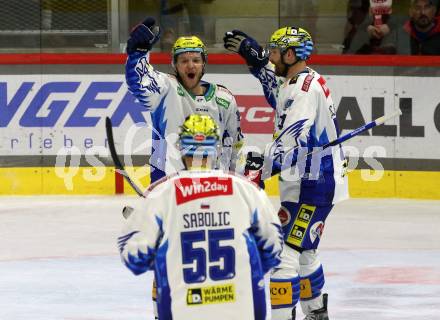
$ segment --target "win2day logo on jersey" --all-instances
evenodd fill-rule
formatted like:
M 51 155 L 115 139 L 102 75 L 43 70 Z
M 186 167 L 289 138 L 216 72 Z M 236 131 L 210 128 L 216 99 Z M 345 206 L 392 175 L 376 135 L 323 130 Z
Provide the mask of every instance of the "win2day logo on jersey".
M 232 178 L 206 177 L 202 177 L 200 178 L 180 178 L 175 181 L 176 203 L 178 205 L 197 199 L 216 196 L 227 195 L 232 195 L 233 191 L 232 186 Z

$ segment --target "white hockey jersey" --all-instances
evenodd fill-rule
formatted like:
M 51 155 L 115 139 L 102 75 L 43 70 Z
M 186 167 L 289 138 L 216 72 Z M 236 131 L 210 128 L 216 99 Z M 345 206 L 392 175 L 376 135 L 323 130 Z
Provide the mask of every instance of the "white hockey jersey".
M 317 205 L 330 205 L 348 198 L 348 183 L 346 175 L 347 162 L 340 145 L 318 152 L 320 147 L 337 138 L 339 134 L 336 117 L 336 110 L 324 78 L 314 70 L 308 67 L 291 79 L 276 77 L 271 63 L 259 70 L 250 70 L 260 80 L 267 100 L 276 112 L 274 140 L 266 151 L 270 158 L 282 164 L 284 168 L 289 168 L 294 165 L 291 170 L 283 172 L 280 177 L 280 201 L 301 202 Z
M 226 171 L 235 169 L 235 165 L 238 158 L 237 154 L 241 148 L 243 136 L 240 129 L 240 116 L 235 99 L 229 90 L 222 86 L 205 82 L 201 84 L 206 87 L 206 93 L 202 96 L 194 96 L 181 85 L 174 75 L 167 74 L 156 71 L 149 63 L 149 53 L 136 52 L 128 56 L 126 64 L 126 81 L 130 91 L 151 114 L 153 129 L 152 137 L 153 151 L 150 158 L 151 172 L 151 182 L 156 181 L 166 175 L 173 174 L 183 169 L 180 153 L 174 149 L 178 137 L 179 129 L 186 117 L 194 113 L 210 115 L 219 125 L 222 145 L 222 153 L 219 159 L 218 167 Z
M 183 171 L 173 177 L 159 181 L 148 190 L 145 198 L 140 198 L 128 220 L 118 243 L 123 262 L 135 275 L 154 269 L 157 288 L 157 300 L 160 320 L 199 319 L 225 320 L 266 319 L 266 305 L 263 276 L 268 271 L 279 264 L 283 241 L 279 219 L 266 194 L 244 178 L 214 170 L 212 171 Z

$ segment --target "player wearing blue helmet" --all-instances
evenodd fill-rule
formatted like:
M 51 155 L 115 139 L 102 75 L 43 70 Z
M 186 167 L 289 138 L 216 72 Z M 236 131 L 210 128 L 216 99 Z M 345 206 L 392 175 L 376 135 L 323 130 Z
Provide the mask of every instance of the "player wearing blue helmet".
M 295 169 L 294 175 L 282 174 L 279 181 L 281 206 L 279 215 L 283 228 L 285 245 L 282 254 L 282 264 L 271 273 L 271 291 L 272 319 L 277 320 L 290 320 L 296 317 L 296 305 L 299 300 L 306 320 L 328 320 L 327 303 L 327 294 L 322 293 L 325 281 L 323 269 L 317 251 L 326 219 L 334 204 L 348 197 L 347 178 L 345 174 L 346 163 L 341 146 L 335 146 L 328 152 L 309 154 L 314 150 L 339 137 L 335 109 L 329 90 L 323 77 L 306 64 L 313 50 L 313 41 L 311 36 L 304 28 L 290 26 L 278 29 L 271 36 L 268 45 L 264 48 L 252 38 L 241 31 L 235 30 L 226 33 L 224 39 L 225 48 L 241 55 L 246 61 L 252 74 L 261 82 L 266 99 L 276 112 L 275 129 L 272 144 L 265 149 L 264 162 L 275 160 L 284 167 Z

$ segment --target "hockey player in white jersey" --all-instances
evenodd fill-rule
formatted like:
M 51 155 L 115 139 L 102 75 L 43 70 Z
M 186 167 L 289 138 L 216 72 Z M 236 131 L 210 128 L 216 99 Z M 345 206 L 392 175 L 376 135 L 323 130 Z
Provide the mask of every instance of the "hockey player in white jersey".
M 195 113 L 209 115 L 219 124 L 222 149 L 219 165 L 223 169 L 234 171 L 238 152 L 241 147 L 243 138 L 240 128 L 240 117 L 235 99 L 229 90 L 220 85 L 201 81 L 206 66 L 208 55 L 204 44 L 197 36 L 179 37 L 172 48 L 172 65 L 175 71 L 174 75 L 157 72 L 149 62 L 149 53 L 155 43 L 159 40 L 160 31 L 153 18 L 149 17 L 142 23 L 133 28 L 127 43 L 126 81 L 130 91 L 151 114 L 153 128 L 152 147 L 153 151 L 150 159 L 151 177 L 152 182 L 156 181 L 162 177 L 176 172 L 184 168 L 179 156 L 173 156 L 169 151 L 169 146 L 173 147 L 177 136 L 179 127 L 188 115 Z
M 301 27 L 284 27 L 274 32 L 269 41 L 268 48 L 264 49 L 253 39 L 241 31 L 235 30 L 226 33 L 224 39 L 225 48 L 238 53 L 246 60 L 251 72 L 261 82 L 266 99 L 275 110 L 276 114 L 274 141 L 266 150 L 265 160 L 270 159 L 280 163 L 285 169 L 294 165 L 294 175 L 283 172 L 280 178 L 281 207 L 279 211 L 279 216 L 283 226 L 285 244 L 282 255 L 282 263 L 271 275 L 271 290 L 272 316 L 274 320 L 295 319 L 296 310 L 295 306 L 299 300 L 307 320 L 328 320 L 327 295 L 322 293 L 325 280 L 322 266 L 316 251 L 323 231 L 326 219 L 334 204 L 348 197 L 347 177 L 345 175 L 346 161 L 340 146 L 332 147 L 329 152 L 311 153 L 339 136 L 336 118 L 336 112 L 329 90 L 323 77 L 305 64 L 313 49 L 313 42 L 309 33 Z
M 219 130 L 213 118 L 203 115 L 192 115 L 183 123 L 178 145 L 187 169 L 153 184 L 137 204 L 126 222 L 122 235 L 117 240 L 123 262 L 136 275 L 154 269 L 157 285 L 157 300 L 160 320 L 199 319 L 223 320 L 266 319 L 266 306 L 263 275 L 279 264 L 283 241 L 281 227 L 277 214 L 263 190 L 244 178 L 211 169 L 219 149 Z

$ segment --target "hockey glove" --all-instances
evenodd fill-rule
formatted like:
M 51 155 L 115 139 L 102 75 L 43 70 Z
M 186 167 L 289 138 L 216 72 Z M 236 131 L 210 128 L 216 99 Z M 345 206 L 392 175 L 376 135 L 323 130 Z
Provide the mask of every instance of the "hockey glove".
M 151 50 L 152 46 L 159 40 L 160 36 L 160 30 L 159 26 L 155 26 L 155 19 L 151 17 L 148 17 L 141 23 L 135 26 L 130 33 L 130 37 L 127 42 L 127 53 L 130 54 L 136 51 L 142 51 L 146 52 Z
M 265 188 L 264 181 L 261 179 L 262 175 L 262 170 L 264 162 L 264 156 L 257 152 L 249 152 L 247 155 L 244 173 L 245 177 L 252 182 L 253 182 L 263 189 Z
M 265 66 L 268 62 L 268 55 L 266 51 L 260 46 L 256 40 L 250 37 L 242 31 L 237 30 L 233 30 L 225 33 L 223 40 L 224 42 L 224 47 L 228 50 L 232 51 L 237 53 L 245 59 L 248 65 L 254 68 L 260 69 Z

